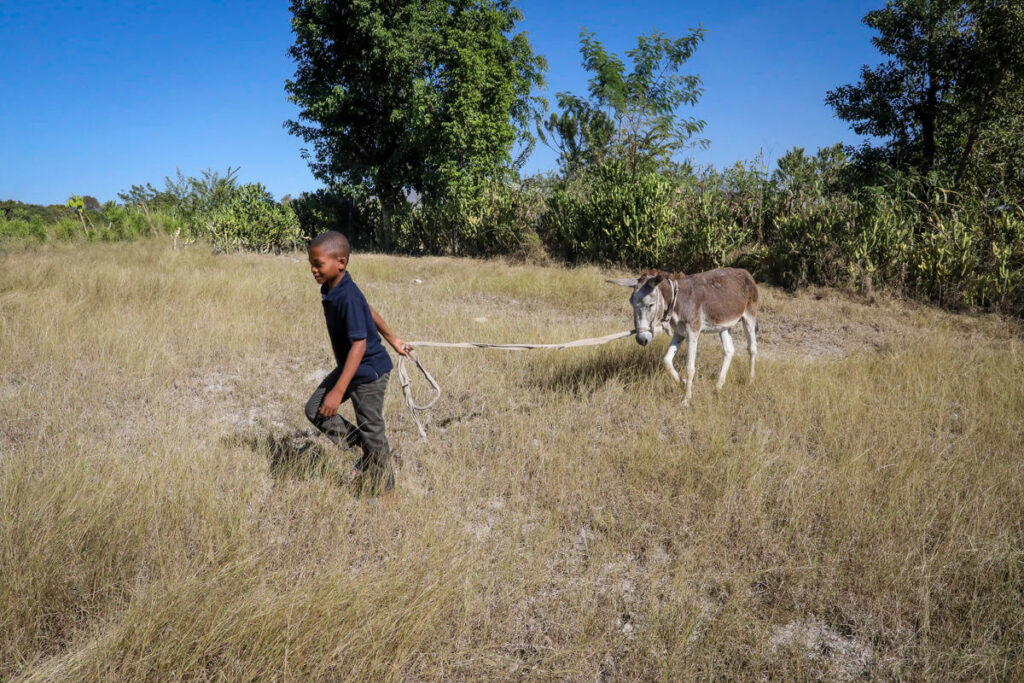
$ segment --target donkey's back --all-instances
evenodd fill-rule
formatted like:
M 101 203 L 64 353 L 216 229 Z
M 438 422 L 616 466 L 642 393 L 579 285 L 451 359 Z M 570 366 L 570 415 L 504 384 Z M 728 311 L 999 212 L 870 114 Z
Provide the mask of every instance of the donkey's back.
M 758 292 L 754 279 L 748 271 L 738 268 L 720 268 L 680 278 L 677 282 L 678 292 L 673 310 L 669 312 L 679 327 L 694 332 L 714 332 L 730 328 L 742 319 L 752 321 L 756 320 L 758 301 Z M 681 335 L 686 333 L 680 328 Z

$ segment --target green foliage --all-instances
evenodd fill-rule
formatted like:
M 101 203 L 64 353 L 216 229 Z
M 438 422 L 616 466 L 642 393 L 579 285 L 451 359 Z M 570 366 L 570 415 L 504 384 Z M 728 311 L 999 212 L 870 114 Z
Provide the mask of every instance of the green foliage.
M 238 251 L 277 252 L 299 248 L 304 242 L 297 217 L 290 207 L 276 203 L 261 183 L 240 185 L 225 204 L 212 213 L 210 220 L 210 239 L 216 249 L 224 251 Z
M 705 270 L 730 264 L 737 253 L 748 241 L 752 233 L 750 224 L 737 215 L 736 207 L 730 203 L 728 194 L 718 189 L 706 186 L 695 186 L 686 193 L 676 212 L 679 236 L 676 261 L 679 267 L 691 272 Z
M 46 206 L 29 204 L 13 200 L 0 201 L 0 218 L 8 220 L 19 220 L 28 221 L 37 217 L 46 222 L 52 222 L 67 215 L 67 206 L 54 204 Z
M 972 198 L 955 197 L 949 192 L 939 190 L 934 198 L 935 210 L 928 215 L 929 229 L 922 232 L 913 243 L 911 255 L 915 288 L 933 300 L 946 305 L 995 306 L 1003 309 L 1024 312 L 1024 211 L 1019 207 L 992 207 Z
M 968 179 L 987 175 L 987 168 L 979 162 L 987 157 L 991 163 L 996 149 L 1006 147 L 1014 164 L 1020 163 L 1024 82 L 1024 7 L 1020 3 L 948 0 L 890 0 L 884 8 L 867 13 L 863 22 L 879 33 L 872 41 L 886 59 L 880 66 L 862 68 L 860 82 L 830 90 L 826 99 L 840 118 L 849 121 L 854 131 L 884 139 L 883 147 L 864 146 L 859 155 L 868 165 L 882 162 L 901 169 L 912 168 L 924 174 L 938 169 L 957 186 Z M 1019 176 L 1024 166 L 1016 165 L 1010 176 Z
M 399 213 L 408 218 L 407 191 L 412 190 L 425 205 L 446 205 L 457 195 L 460 203 L 471 199 L 458 193 L 497 177 L 511 161 L 510 151 L 517 138 L 529 142 L 526 130 L 532 105 L 530 90 L 543 82 L 544 60 L 534 55 L 525 34 L 512 34 L 522 14 L 507 0 L 468 0 L 386 3 L 376 0 L 341 3 L 331 0 L 292 0 L 291 9 L 296 40 L 289 52 L 298 64 L 294 79 L 285 84 L 290 99 L 301 108 L 298 121 L 287 121 L 288 130 L 314 146 L 307 154 L 313 173 L 331 187 L 352 187 L 354 194 L 375 197 L 381 210 L 376 239 L 385 250 L 394 246 L 393 221 Z
M 842 196 L 820 198 L 816 202 L 804 204 L 792 211 L 778 215 L 774 222 L 773 241 L 766 246 L 765 261 L 768 273 L 777 281 L 788 286 L 800 286 L 810 284 L 839 284 L 845 282 L 848 269 L 850 239 L 856 228 L 855 204 Z
M 312 192 L 304 192 L 298 197 L 291 200 L 290 205 L 298 218 L 303 237 L 308 240 L 328 230 L 335 230 L 344 233 L 354 248 L 366 249 L 372 247 L 374 227 L 379 223 L 379 205 L 363 193 L 356 192 L 352 185 L 332 189 L 322 188 Z
M 463 186 L 453 186 L 452 192 L 441 201 L 436 201 L 416 207 L 405 219 L 396 234 L 398 247 L 406 252 L 478 256 L 519 253 L 529 249 L 532 242 L 536 240 L 535 226 L 543 207 L 543 201 L 531 182 L 499 182 L 491 180 L 476 180 L 466 176 Z
M 16 241 L 20 242 L 39 243 L 45 241 L 47 236 L 45 223 L 41 217 L 35 216 L 28 220 L 18 218 L 8 219 L 0 212 L 0 242 Z
M 619 161 L 610 161 L 592 170 L 586 175 L 556 186 L 548 203 L 548 210 L 542 219 L 542 236 L 554 252 L 573 262 L 594 261 L 638 266 L 656 263 L 670 265 L 673 260 L 673 247 L 677 234 L 677 224 L 673 201 L 676 191 L 675 185 L 663 176 L 652 171 L 635 178 L 631 169 Z
M 88 230 L 84 215 L 84 208 L 85 204 L 83 198 L 77 195 L 74 195 L 68 199 L 65 204 L 80 220 L 83 229 L 88 235 Z
M 575 176 L 587 168 L 599 165 L 605 161 L 611 152 L 616 131 L 614 122 L 604 111 L 594 104 L 568 93 L 558 93 L 556 97 L 560 113 L 553 113 L 538 131 L 543 141 L 559 153 L 559 167 L 565 177 Z
M 543 140 L 552 139 L 551 146 L 559 152 L 561 169 L 568 174 L 577 172 L 582 166 L 603 163 L 605 159 L 616 158 L 625 163 L 633 178 L 652 171 L 677 171 L 674 155 L 691 144 L 692 138 L 703 130 L 705 122 L 692 117 L 679 117 L 680 106 L 694 106 L 703 92 L 700 75 L 685 75 L 678 73 L 703 39 L 704 29 L 698 28 L 681 37 L 671 38 L 658 31 L 637 37 L 637 47 L 626 52 L 633 69 L 627 73 L 624 61 L 613 53 L 608 53 L 592 32 L 584 30 L 580 35 L 584 67 L 593 75 L 589 83 L 589 101 L 569 93 L 557 94 L 561 114 L 553 114 L 538 130 Z M 707 140 L 696 140 L 697 144 L 707 145 Z
M 185 222 L 193 233 L 202 234 L 211 215 L 229 202 L 238 188 L 237 175 L 240 168 L 229 166 L 224 176 L 211 169 L 201 170 L 201 177 L 187 176 L 178 168 L 175 178 L 165 177 L 164 190 L 158 190 L 151 185 L 133 185 L 129 191 L 118 193 L 119 198 L 127 205 L 135 207 L 144 213 L 154 210 L 169 213 Z

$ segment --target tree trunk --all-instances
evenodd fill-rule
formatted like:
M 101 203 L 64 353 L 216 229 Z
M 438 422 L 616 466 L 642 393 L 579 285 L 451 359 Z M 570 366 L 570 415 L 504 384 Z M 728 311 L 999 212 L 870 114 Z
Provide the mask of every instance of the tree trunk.
M 924 169 L 926 173 L 933 170 L 935 164 L 936 150 L 935 131 L 937 104 L 937 85 L 933 74 L 929 72 L 925 105 L 923 109 L 921 118 L 922 130 L 922 146 Z
M 990 107 L 996 100 L 1002 82 L 1006 74 L 1005 67 L 993 73 L 989 81 L 987 90 L 982 97 L 978 98 L 967 140 L 962 151 L 958 164 L 954 181 L 955 188 L 959 189 L 965 173 L 971 155 L 979 137 L 983 123 L 988 116 Z
M 936 153 L 935 130 L 937 111 L 937 99 L 938 83 L 934 72 L 936 59 L 933 38 L 933 32 L 934 26 L 930 26 L 926 34 L 927 46 L 926 60 L 927 82 L 924 107 L 921 112 L 922 138 L 923 169 L 926 174 L 934 169 Z
M 385 194 L 380 197 L 382 217 L 381 224 L 381 229 L 379 237 L 379 245 L 382 251 L 389 252 L 393 250 L 394 245 L 394 241 L 392 220 L 394 213 L 394 208 L 393 199 Z

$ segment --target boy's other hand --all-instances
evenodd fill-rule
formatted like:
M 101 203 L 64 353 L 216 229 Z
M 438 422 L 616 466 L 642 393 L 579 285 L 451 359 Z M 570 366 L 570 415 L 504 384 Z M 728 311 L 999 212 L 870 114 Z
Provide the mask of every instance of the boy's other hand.
M 342 396 L 330 390 L 326 395 L 319 409 L 319 414 L 324 417 L 329 417 L 335 415 L 340 405 Z

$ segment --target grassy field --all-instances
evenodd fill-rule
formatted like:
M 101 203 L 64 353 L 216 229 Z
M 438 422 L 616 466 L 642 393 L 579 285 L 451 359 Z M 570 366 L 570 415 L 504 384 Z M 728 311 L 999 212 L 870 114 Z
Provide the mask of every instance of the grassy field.
M 1022 679 L 1024 673 L 1024 345 L 1018 324 L 885 300 L 871 305 L 826 289 L 793 295 L 763 286 L 758 382 L 748 385 L 743 334 L 725 390 L 712 392 L 722 350 L 712 335 L 702 339 L 693 404 L 687 411 L 660 365 L 666 336 L 645 350 L 629 340 L 577 351 L 422 350 L 421 358 L 445 389 L 420 442 L 393 378 L 386 410 L 390 439 L 400 454 L 400 504 L 391 509 L 353 497 L 343 480 L 355 455 L 337 452 L 305 423 L 302 405 L 332 363 L 317 290 L 302 255 L 219 256 L 154 239 L 128 244 L 59 246 L 0 254 L 0 680 L 450 680 L 534 678 L 543 680 L 728 679 Z M 603 283 L 604 271 L 510 265 L 503 262 L 354 255 L 351 273 L 399 335 L 411 339 L 550 342 L 607 334 L 632 326 L 625 290 Z

